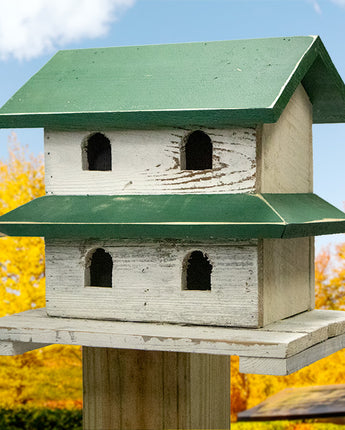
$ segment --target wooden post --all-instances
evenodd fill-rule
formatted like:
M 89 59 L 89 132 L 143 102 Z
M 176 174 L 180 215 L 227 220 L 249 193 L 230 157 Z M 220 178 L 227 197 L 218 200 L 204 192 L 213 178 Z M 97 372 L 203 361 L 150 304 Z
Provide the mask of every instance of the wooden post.
M 230 357 L 212 355 L 101 348 L 83 347 L 84 416 L 84 429 L 120 430 L 175 429 L 230 429 Z

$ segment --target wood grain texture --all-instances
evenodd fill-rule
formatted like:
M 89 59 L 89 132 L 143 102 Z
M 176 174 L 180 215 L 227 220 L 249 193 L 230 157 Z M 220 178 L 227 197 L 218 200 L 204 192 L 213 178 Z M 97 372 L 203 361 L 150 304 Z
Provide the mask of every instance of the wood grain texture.
M 275 359 L 264 357 L 260 358 L 246 357 L 240 358 L 240 372 L 245 373 L 251 373 L 267 375 L 288 375 L 297 371 L 313 363 L 338 351 L 345 347 L 345 335 L 344 334 L 330 338 L 307 349 L 293 356 L 283 359 Z
M 50 316 L 54 316 L 133 321 L 149 321 L 230 326 L 243 326 L 256 327 L 258 323 L 257 249 L 254 243 L 242 242 L 222 246 L 208 245 L 172 245 L 158 244 L 143 246 L 119 246 L 116 241 L 94 242 L 90 241 L 82 242 L 46 241 L 46 293 L 47 311 Z M 195 249 L 206 253 L 213 267 L 211 275 L 211 291 L 190 291 L 182 289 L 183 270 L 186 266 L 185 259 Z M 100 247 L 113 257 L 113 288 L 106 288 L 85 286 L 85 267 L 90 251 Z
M 261 329 L 247 329 L 199 326 L 192 326 L 173 324 L 139 323 L 48 317 L 44 308 L 1 318 L 0 337 L 0 342 L 30 342 L 42 344 L 67 344 L 97 347 L 159 351 L 187 352 L 216 355 L 237 355 L 241 357 L 266 357 L 283 359 L 291 357 L 315 345 L 322 344 L 328 339 L 340 339 L 345 332 L 345 316 L 343 311 L 330 311 L 314 310 L 269 325 Z M 327 355 L 327 349 L 323 352 Z
M 313 265 L 310 256 L 310 238 L 297 238 L 293 239 L 263 239 L 259 247 L 261 254 L 259 260 L 262 265 L 258 264 L 259 269 L 262 273 L 258 276 L 261 279 L 263 327 L 268 324 L 285 318 L 314 308 L 314 275 L 310 269 Z
M 230 429 L 230 358 L 225 356 L 214 356 L 199 354 L 193 354 L 100 348 L 91 348 L 83 347 L 84 430 L 98 429 L 117 430 L 140 429 Z
M 219 193 L 254 192 L 255 186 L 256 134 L 254 128 L 202 129 L 211 138 L 213 145 L 213 170 L 197 171 L 181 170 L 181 152 L 186 138 L 193 129 L 177 129 L 107 131 L 105 135 L 110 141 L 112 149 L 112 171 L 92 171 L 82 170 L 82 144 L 93 131 L 67 132 L 45 131 L 45 140 L 46 194 L 66 195 L 101 194 L 105 195 L 187 193 Z
M 264 193 L 299 193 L 312 192 L 313 188 L 312 128 L 312 106 L 304 89 L 301 84 L 293 95 L 278 121 L 274 124 L 264 124 L 258 134 L 257 171 L 257 191 Z M 314 291 L 314 238 L 297 238 L 295 239 L 263 239 L 259 246 L 259 253 L 260 305 L 263 318 L 262 322 L 264 326 L 270 323 L 307 310 L 313 309 L 315 304 Z
M 345 321 L 342 312 L 344 311 L 327 312 L 316 310 L 309 312 L 304 312 L 294 316 L 268 325 L 260 330 L 265 331 L 284 332 L 293 331 L 306 333 L 313 339 L 313 343 L 317 343 L 326 339 L 334 337 L 345 333 Z
M 258 178 L 256 188 L 257 192 L 264 193 L 304 193 L 313 191 L 312 134 L 312 106 L 308 97 L 301 84 L 297 89 L 277 122 L 273 124 L 264 124 L 258 131 L 257 176 Z

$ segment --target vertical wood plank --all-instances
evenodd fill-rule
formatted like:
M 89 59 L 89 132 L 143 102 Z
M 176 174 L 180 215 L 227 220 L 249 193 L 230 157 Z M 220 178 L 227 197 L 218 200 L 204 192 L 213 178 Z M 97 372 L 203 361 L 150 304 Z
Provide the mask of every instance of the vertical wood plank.
M 262 193 L 307 193 L 313 191 L 313 162 L 312 139 L 312 105 L 302 85 L 300 85 L 296 90 L 282 114 L 277 122 L 272 124 L 264 124 L 257 134 L 257 174 L 256 191 Z
M 84 412 L 84 429 L 120 430 L 177 429 L 230 429 L 230 357 L 168 352 L 159 352 L 83 347 Z
M 190 363 L 191 405 L 191 429 L 225 429 L 230 428 L 230 377 L 229 373 L 230 365 L 230 357 L 223 356 L 191 354 L 189 356 Z
M 262 263 L 261 269 L 263 286 L 262 290 L 263 304 L 263 326 L 273 322 L 314 308 L 314 277 L 313 273 L 314 263 L 311 259 L 311 255 L 313 255 L 313 244 L 310 238 L 304 238 L 282 239 L 264 239 L 260 248 L 262 253 L 261 259 Z
M 257 174 L 256 191 L 263 193 L 308 193 L 313 191 L 312 115 L 312 106 L 302 84 L 296 90 L 278 121 L 273 124 L 264 124 L 257 134 Z M 314 239 L 306 237 L 293 239 L 263 239 L 259 246 L 259 301 L 262 311 L 262 326 L 272 322 L 304 311 L 313 309 L 315 304 L 314 293 Z

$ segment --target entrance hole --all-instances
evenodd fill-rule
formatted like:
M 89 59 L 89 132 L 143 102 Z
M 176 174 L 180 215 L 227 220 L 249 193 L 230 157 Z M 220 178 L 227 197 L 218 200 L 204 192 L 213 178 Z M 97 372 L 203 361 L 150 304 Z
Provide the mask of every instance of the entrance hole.
M 109 171 L 112 169 L 111 148 L 110 140 L 102 133 L 95 133 L 89 137 L 83 147 L 83 170 L 102 171 Z
M 200 290 L 204 291 L 211 290 L 211 279 L 212 265 L 209 260 L 208 256 L 204 253 L 200 251 L 194 251 L 186 257 L 184 262 L 182 288 L 185 290 Z
M 93 252 L 89 258 L 85 282 L 87 286 L 111 288 L 112 286 L 112 279 L 113 261 L 111 255 L 101 248 L 98 248 Z
M 203 170 L 212 169 L 213 146 L 210 138 L 207 134 L 200 130 L 198 130 L 193 132 L 188 136 L 182 152 L 183 156 L 181 162 L 182 169 L 187 170 Z

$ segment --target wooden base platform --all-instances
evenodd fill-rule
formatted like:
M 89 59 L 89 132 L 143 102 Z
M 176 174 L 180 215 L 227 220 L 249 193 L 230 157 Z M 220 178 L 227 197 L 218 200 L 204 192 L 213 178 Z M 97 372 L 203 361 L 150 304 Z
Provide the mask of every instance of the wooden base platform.
M 15 355 L 51 344 L 69 344 L 93 347 L 155 351 L 181 352 L 220 355 L 238 355 L 240 359 L 240 371 L 246 373 L 285 375 L 292 373 L 345 347 L 345 312 L 314 310 L 271 324 L 261 329 L 247 329 L 199 326 L 187 326 L 167 324 L 120 322 L 48 317 L 44 308 L 0 318 L 0 355 Z

